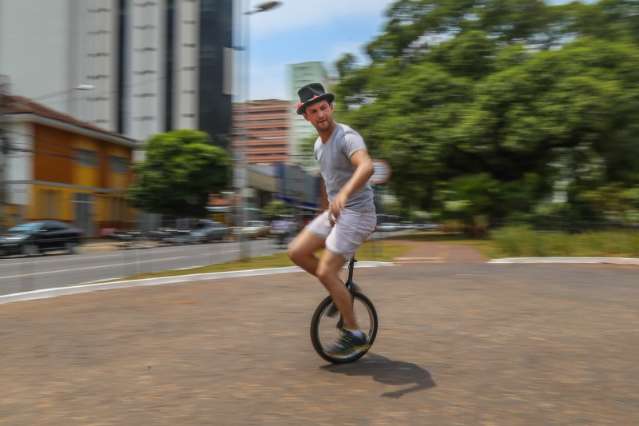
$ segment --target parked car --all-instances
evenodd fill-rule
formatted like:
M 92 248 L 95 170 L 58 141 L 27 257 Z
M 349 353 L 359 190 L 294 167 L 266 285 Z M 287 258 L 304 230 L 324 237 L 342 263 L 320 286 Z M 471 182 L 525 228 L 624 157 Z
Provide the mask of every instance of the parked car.
M 39 221 L 37 222 L 30 222 L 18 225 L 9 229 L 7 234 L 0 238 L 0 255 L 20 254 L 29 255 L 34 255 L 48 251 L 65 250 L 70 253 L 74 253 L 76 248 L 80 243 L 83 234 L 81 230 L 70 226 L 62 222 L 54 221 Z
M 162 227 L 146 232 L 146 236 L 149 240 L 161 242 L 173 236 L 178 232 L 175 228 Z
M 220 241 L 226 238 L 230 234 L 230 229 L 225 225 L 213 220 L 200 220 L 190 232 L 191 242 L 198 243 L 204 243 L 212 241 Z
M 296 231 L 296 225 L 294 221 L 286 217 L 282 217 L 271 222 L 270 233 L 271 236 L 275 237 L 278 246 L 283 247 L 288 243 L 289 239 L 293 237 Z
M 376 230 L 379 232 L 392 232 L 401 230 L 401 225 L 397 223 L 388 222 L 384 222 L 377 225 Z
M 259 220 L 246 221 L 246 226 L 239 228 L 235 228 L 234 233 L 238 236 L 243 236 L 249 238 L 256 238 L 265 237 L 269 235 L 270 231 L 270 226 L 266 222 Z
M 420 224 L 416 224 L 416 229 L 419 230 L 425 230 L 423 231 L 430 230 L 438 230 L 442 227 L 438 224 L 432 223 L 418 223 Z

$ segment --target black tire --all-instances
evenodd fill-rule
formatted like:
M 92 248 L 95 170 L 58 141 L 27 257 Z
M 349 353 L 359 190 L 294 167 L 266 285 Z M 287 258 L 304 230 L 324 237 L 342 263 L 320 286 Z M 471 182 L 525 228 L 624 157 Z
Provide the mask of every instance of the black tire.
M 21 250 L 22 254 L 28 257 L 35 256 L 39 255 L 44 250 L 42 250 L 35 244 L 31 243 L 27 243 L 22 246 Z
M 379 325 L 377 313 L 373 304 L 366 296 L 358 292 L 353 292 L 354 303 L 361 303 L 363 307 L 367 310 L 369 318 L 369 326 L 364 329 L 369 339 L 369 344 L 367 349 L 358 351 L 347 357 L 338 357 L 332 356 L 326 353 L 322 339 L 320 329 L 323 323 L 328 323 L 338 331 L 338 323 L 341 323 L 341 317 L 338 313 L 335 317 L 330 317 L 326 315 L 333 303 L 330 296 L 327 297 L 319 304 L 314 313 L 311 321 L 310 334 L 313 346 L 317 353 L 325 360 L 334 364 L 341 364 L 355 362 L 367 353 L 370 348 L 373 344 L 377 335 Z M 358 315 L 358 321 L 363 320 Z
M 64 246 L 65 250 L 67 253 L 67 254 L 71 255 L 76 253 L 77 243 L 73 242 L 66 242 Z

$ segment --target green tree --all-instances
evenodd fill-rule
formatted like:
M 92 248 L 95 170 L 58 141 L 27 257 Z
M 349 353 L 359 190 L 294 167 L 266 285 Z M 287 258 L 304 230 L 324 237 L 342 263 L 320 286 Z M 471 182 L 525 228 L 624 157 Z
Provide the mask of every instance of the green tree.
M 147 141 L 145 146 L 146 160 L 135 167 L 135 182 L 129 191 L 129 196 L 135 207 L 148 211 L 178 217 L 205 217 L 209 193 L 218 192 L 226 188 L 230 182 L 231 168 L 231 160 L 226 150 L 211 144 L 206 133 L 193 130 L 178 130 L 165 133 L 156 134 Z
M 373 155 L 388 160 L 393 170 L 390 186 L 405 208 L 424 210 L 465 221 L 470 226 L 479 217 L 491 224 L 534 215 L 536 211 L 556 211 L 574 220 L 595 221 L 615 217 L 631 217 L 634 213 L 634 189 L 639 185 L 639 55 L 636 1 L 606 0 L 593 4 L 550 5 L 537 0 L 398 0 L 389 7 L 384 32 L 366 47 L 371 63 L 357 68 L 346 55 L 342 61 L 337 96 L 337 119 L 350 124 L 362 133 Z M 559 192 L 565 193 L 565 206 L 548 208 Z M 631 214 L 618 212 L 620 204 L 633 205 Z M 615 194 L 607 202 L 604 194 Z
M 280 200 L 273 200 L 266 205 L 263 210 L 264 216 L 270 219 L 272 219 L 286 215 L 290 214 L 292 211 L 290 207 L 284 202 Z

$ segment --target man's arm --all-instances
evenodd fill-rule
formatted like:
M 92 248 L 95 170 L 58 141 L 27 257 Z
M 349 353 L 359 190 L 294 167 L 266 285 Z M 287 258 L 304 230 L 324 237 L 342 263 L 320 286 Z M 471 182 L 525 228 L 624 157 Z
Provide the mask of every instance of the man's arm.
M 330 206 L 331 212 L 336 219 L 344 207 L 349 197 L 363 187 L 373 174 L 374 170 L 373 163 L 367 151 L 363 149 L 360 149 L 353 154 L 350 159 L 351 163 L 356 167 L 355 171 L 353 175 L 340 191 L 333 201 Z
M 327 195 L 326 188 L 323 178 L 320 176 L 320 210 L 323 211 L 327 210 L 329 208 L 329 204 Z

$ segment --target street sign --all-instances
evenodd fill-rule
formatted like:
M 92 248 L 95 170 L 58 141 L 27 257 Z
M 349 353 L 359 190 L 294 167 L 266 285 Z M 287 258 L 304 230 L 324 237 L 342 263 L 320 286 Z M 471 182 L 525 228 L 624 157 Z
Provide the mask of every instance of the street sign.
M 377 185 L 382 184 L 387 182 L 391 175 L 391 169 L 389 165 L 386 161 L 382 160 L 373 160 L 374 170 L 373 174 L 369 181 L 371 183 Z

